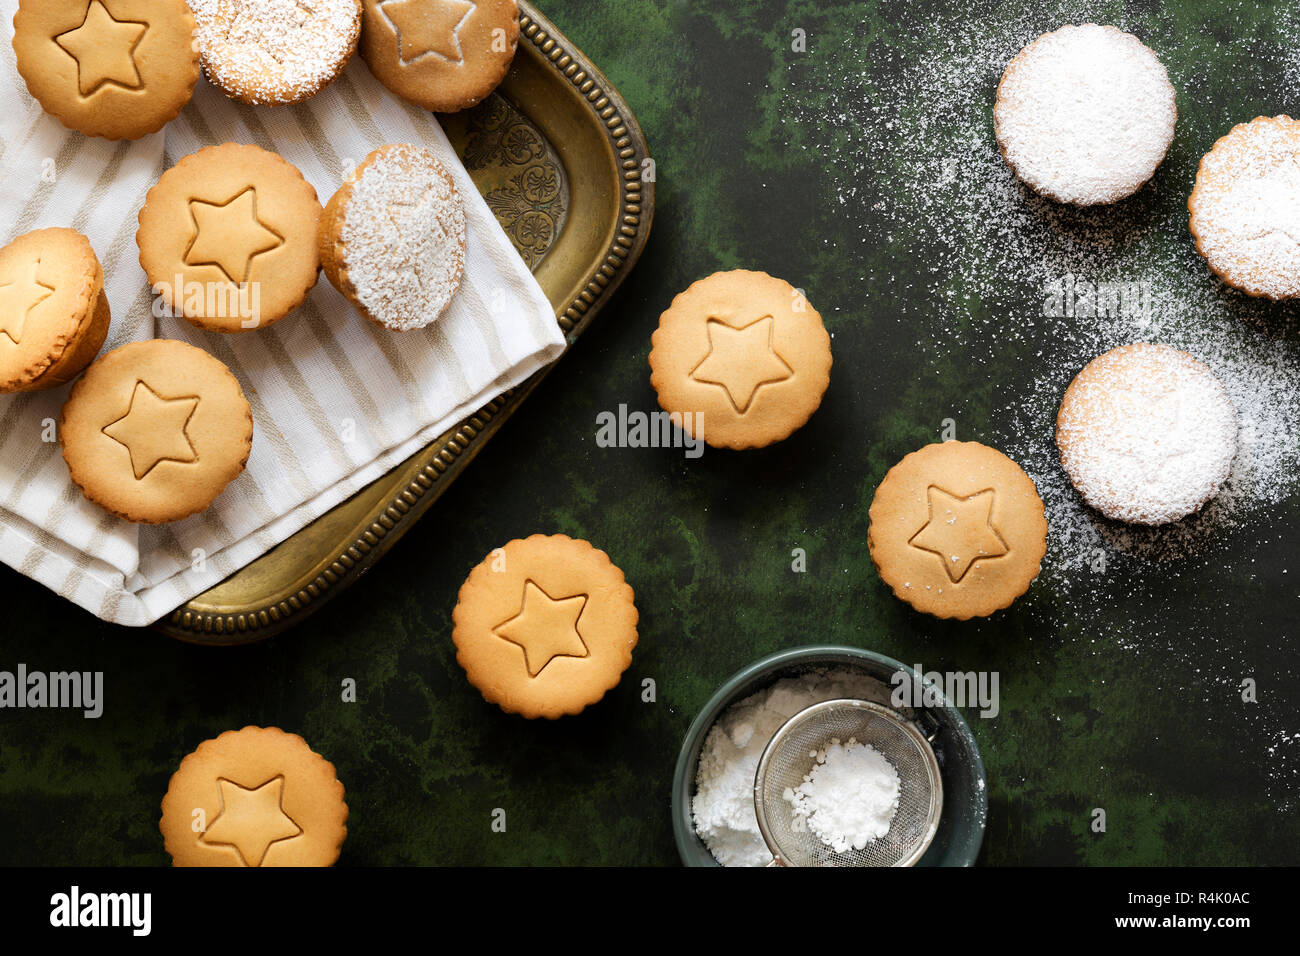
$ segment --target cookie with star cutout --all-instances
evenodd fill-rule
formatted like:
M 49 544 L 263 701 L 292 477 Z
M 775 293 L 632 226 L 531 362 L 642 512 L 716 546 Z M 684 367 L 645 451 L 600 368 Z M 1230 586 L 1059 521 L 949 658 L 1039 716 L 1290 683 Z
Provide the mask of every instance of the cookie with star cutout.
M 199 58 L 194 46 L 195 22 L 185 0 L 20 0 L 14 19 L 13 45 L 18 69 L 34 99 L 66 126 L 87 135 L 113 139 L 136 139 L 163 128 L 190 101 L 199 73 Z
M 503 81 L 515 56 L 519 32 L 519 13 L 516 0 L 364 0 L 364 24 L 360 47 L 368 67 L 386 88 L 414 104 L 434 112 L 455 112 L 478 104 Z
M 763 272 L 740 270 L 716 273 L 691 285 L 673 300 L 652 337 L 651 380 L 660 404 L 686 432 L 714 447 L 738 449 L 762 447 L 784 439 L 803 426 L 822 403 L 832 364 L 830 339 L 817 312 L 798 289 Z
M 250 407 L 236 378 L 223 363 L 205 351 L 179 341 L 159 339 L 131 343 L 109 352 L 93 363 L 73 388 L 63 409 L 58 434 L 71 479 L 91 502 L 126 521 L 150 524 L 173 522 L 205 510 L 244 469 L 251 450 L 253 423 Z
M 1225 284 L 1249 295 L 1277 300 L 1300 298 L 1300 121 L 1284 115 L 1258 118 L 1234 127 L 1202 158 L 1188 203 L 1190 232 L 1209 267 Z
M 175 866 L 230 867 L 327 867 L 336 863 L 347 834 L 348 809 L 343 787 L 332 764 L 313 750 L 301 736 L 275 728 L 248 726 L 205 741 L 181 761 L 163 798 L 160 825 L 165 847 Z
M 632 589 L 607 555 L 587 542 L 562 535 L 538 535 L 512 541 L 488 555 L 469 575 L 459 593 L 453 616 L 453 638 L 458 662 L 486 701 L 528 718 L 557 718 L 578 713 L 601 699 L 617 683 L 629 664 L 637 639 L 638 614 Z
M 169 311 L 208 331 L 235 333 L 264 328 L 284 318 L 302 304 L 318 279 L 319 263 L 317 232 L 322 212 L 316 193 L 297 168 L 277 154 L 256 146 L 228 143 L 205 148 L 178 161 L 149 191 L 139 215 L 137 242 L 142 266 L 155 293 L 161 297 Z
M 228 96 L 250 105 L 284 105 L 302 102 L 324 89 L 341 73 L 355 53 L 361 28 L 361 0 L 188 0 L 197 24 L 196 42 L 207 79 Z
M 0 393 L 42 390 L 65 384 L 81 372 L 98 353 L 105 340 L 110 322 L 110 308 L 104 291 L 102 267 L 87 237 L 71 229 L 52 228 L 29 232 L 0 249 Z
M 1207 366 L 1186 352 L 1162 344 L 1135 343 L 1108 351 L 1087 364 L 1067 389 L 1058 414 L 1056 436 L 1062 467 L 1087 504 L 1111 519 L 1142 525 L 1162 525 L 1177 521 L 1201 509 L 1218 492 L 1228 478 L 1237 449 L 1238 419 L 1228 391 Z
M 869 510 L 868 550 L 880 576 L 896 596 L 919 611 L 941 618 L 965 619 L 987 616 L 1012 604 L 1038 575 L 1046 549 L 1047 525 L 1044 506 L 1033 481 L 1014 461 L 995 449 L 976 442 L 949 441 L 929 445 L 906 456 L 888 472 L 877 489 Z

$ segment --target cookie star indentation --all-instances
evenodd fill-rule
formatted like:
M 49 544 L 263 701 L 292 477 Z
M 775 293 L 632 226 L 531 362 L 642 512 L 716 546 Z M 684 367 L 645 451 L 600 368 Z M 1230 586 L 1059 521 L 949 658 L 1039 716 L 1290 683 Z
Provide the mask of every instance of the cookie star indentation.
M 258 218 L 256 187 L 250 186 L 221 204 L 192 198 L 189 203 L 195 234 L 183 258 L 184 264 L 194 266 L 214 266 L 220 269 L 232 283 L 241 284 L 247 282 L 254 258 L 284 245 L 285 238 Z
M 432 55 L 454 63 L 462 63 L 464 59 L 459 33 L 476 8 L 476 3 L 465 0 L 386 0 L 378 7 L 397 36 L 399 61 L 405 65 Z
M 126 448 L 130 457 L 135 478 L 141 481 L 163 460 L 185 464 L 197 462 L 199 458 L 186 430 L 200 400 L 197 396 L 164 398 L 142 381 L 137 381 L 127 413 L 102 429 L 103 433 Z
M 285 779 L 281 774 L 251 790 L 224 778 L 218 778 L 221 811 L 200 836 L 203 843 L 233 847 L 247 866 L 259 867 L 272 844 L 302 835 L 303 829 L 284 811 L 282 802 Z
M 578 623 L 589 596 L 581 594 L 555 599 L 529 578 L 526 583 L 519 613 L 494 628 L 493 633 L 505 640 L 523 648 L 526 669 L 531 677 L 537 677 L 554 658 L 561 656 L 585 658 L 590 652 L 578 629 Z
M 689 373 L 689 377 L 702 383 L 721 386 L 725 390 L 732 405 L 739 414 L 746 414 L 760 386 L 782 382 L 794 376 L 794 370 L 775 350 L 773 343 L 774 316 L 766 316 L 738 329 L 716 318 L 708 318 L 707 327 L 710 350 L 701 362 Z
M 990 488 L 965 497 L 960 497 L 931 484 L 928 489 L 929 518 L 926 524 L 909 539 L 909 545 L 939 556 L 952 583 L 959 583 L 976 561 L 999 557 L 1010 553 L 1007 544 L 992 523 L 992 510 L 996 492 Z
M 19 278 L 0 284 L 0 330 L 15 346 L 21 342 L 29 315 L 38 305 L 55 292 L 53 287 L 39 281 L 37 277 L 40 262 L 38 258 L 26 266 Z
M 78 27 L 54 37 L 54 42 L 77 62 L 79 91 L 83 97 L 90 97 L 106 84 L 113 84 L 128 90 L 137 90 L 144 86 L 134 54 L 149 27 L 145 22 L 115 19 L 101 0 L 95 0 L 89 6 L 82 24 Z

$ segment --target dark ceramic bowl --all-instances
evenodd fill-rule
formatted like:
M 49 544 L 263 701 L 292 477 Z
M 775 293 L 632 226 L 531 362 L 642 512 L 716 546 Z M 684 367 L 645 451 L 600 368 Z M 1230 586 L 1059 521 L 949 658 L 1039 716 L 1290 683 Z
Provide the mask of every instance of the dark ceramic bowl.
M 819 668 L 855 670 L 881 682 L 877 702 L 889 705 L 893 687 L 889 678 L 900 670 L 914 678 L 915 670 L 887 657 L 858 648 L 834 646 L 810 646 L 779 652 L 750 664 L 727 680 L 712 696 L 690 726 L 679 755 L 673 781 L 672 803 L 675 842 L 685 866 L 719 866 L 695 830 L 691 813 L 699 756 L 709 729 L 728 706 L 782 679 Z M 933 744 L 941 771 L 944 803 L 937 835 L 916 866 L 969 866 L 974 863 L 982 843 L 987 813 L 987 794 L 983 765 L 975 740 L 959 711 L 945 701 L 944 706 L 925 709 L 926 722 L 937 724 L 938 732 Z

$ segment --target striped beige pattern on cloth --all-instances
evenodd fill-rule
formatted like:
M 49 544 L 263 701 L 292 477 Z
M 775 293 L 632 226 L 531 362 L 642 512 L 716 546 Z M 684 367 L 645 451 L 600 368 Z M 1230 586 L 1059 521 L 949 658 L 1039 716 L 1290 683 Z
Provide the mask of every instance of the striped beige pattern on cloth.
M 550 305 L 478 193 L 433 116 L 411 110 L 381 87 L 358 57 L 336 84 L 302 105 L 282 108 L 253 108 L 231 101 L 201 79 L 192 104 L 164 131 L 134 142 L 113 143 L 70 132 L 38 109 L 17 74 L 11 46 L 0 43 L 0 236 L 5 242 L 30 229 L 68 225 L 87 234 L 102 261 L 113 318 L 106 349 L 148 337 L 177 338 L 207 350 L 228 365 L 241 382 L 256 418 L 253 450 L 247 471 L 227 488 L 208 512 L 165 527 L 136 526 L 109 516 L 83 498 L 69 479 L 53 430 L 69 388 L 0 398 L 0 560 L 105 620 L 136 626 L 148 624 L 238 570 L 408 457 L 463 417 L 559 356 L 565 344 Z M 145 194 L 167 167 L 197 149 L 229 141 L 275 150 L 300 169 L 324 203 L 369 151 L 387 143 L 415 143 L 433 151 L 452 170 L 466 206 L 468 229 L 464 283 L 444 317 L 428 330 L 388 333 L 363 320 L 323 277 L 301 309 L 273 327 L 234 336 L 203 332 L 167 313 L 148 287 L 133 237 Z M 17 0 L 0 0 L 0 18 L 11 21 Z

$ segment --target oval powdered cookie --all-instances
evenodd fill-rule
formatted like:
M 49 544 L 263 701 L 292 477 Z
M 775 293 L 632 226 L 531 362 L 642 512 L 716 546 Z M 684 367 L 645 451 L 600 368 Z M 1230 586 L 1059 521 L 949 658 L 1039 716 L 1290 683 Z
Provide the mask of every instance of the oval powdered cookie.
M 920 611 L 942 618 L 970 619 L 1008 607 L 1026 591 L 1039 572 L 1046 549 L 1047 525 L 1043 503 L 1032 480 L 1016 463 L 1002 453 L 980 443 L 951 441 L 929 445 L 908 455 L 888 472 L 876 491 L 869 512 L 868 549 L 882 579 L 898 597 Z
M 108 353 L 93 363 L 73 388 L 62 412 L 58 434 L 71 478 L 91 502 L 127 521 L 152 524 L 172 522 L 204 510 L 244 469 L 250 453 L 253 430 L 251 410 L 234 375 L 220 361 L 203 350 L 179 341 L 158 339 L 131 343 Z
M 762 272 L 737 270 L 717 273 L 696 282 L 674 299 L 652 336 L 651 380 L 660 404 L 688 433 L 712 446 L 736 449 L 762 447 L 784 439 L 804 425 L 820 405 L 828 384 L 832 360 L 829 337 L 818 314 L 801 292 L 786 282 Z
M 1154 53 L 1135 37 L 1112 26 L 1068 25 L 1031 42 L 1009 63 L 999 84 L 994 109 L 995 135 L 1004 158 L 1016 175 L 1034 190 L 1057 201 L 1082 205 L 1114 202 L 1134 193 L 1152 177 L 1171 144 L 1177 116 L 1174 91 L 1164 67 Z
M 1300 121 L 1284 116 L 1260 117 L 1237 126 L 1217 141 L 1201 161 L 1193 190 L 1188 201 L 1190 228 L 1198 249 L 1213 272 L 1227 284 L 1250 295 L 1278 299 L 1300 298 Z
M 329 202 L 320 223 L 319 254 L 326 277 L 371 321 L 394 332 L 425 328 L 444 313 L 460 285 L 464 270 L 466 223 L 464 207 L 450 172 L 433 154 L 417 146 L 396 143 L 373 151 Z
M 1145 525 L 1160 525 L 1176 521 L 1200 509 L 1220 488 L 1229 475 L 1237 447 L 1238 424 L 1235 410 L 1226 390 L 1209 368 L 1185 352 L 1160 344 L 1137 343 L 1111 350 L 1090 362 L 1071 383 L 1062 401 L 1057 420 L 1056 439 L 1063 469 L 1088 504 L 1111 519 Z
M 110 326 L 110 312 L 100 263 L 87 237 L 71 229 L 51 228 L 25 233 L 0 250 L 0 392 L 30 391 L 55 387 L 71 380 L 85 368 L 101 349 Z
M 331 763 L 313 751 L 302 737 L 274 728 L 248 727 L 203 742 L 179 764 L 163 799 L 160 829 L 175 866 L 321 867 L 335 864 L 347 834 L 348 809 L 343 788 Z
M 14 19 L 13 45 L 18 69 L 33 97 L 64 125 L 88 135 L 114 139 L 135 139 L 161 129 L 190 101 L 199 73 L 199 59 L 194 47 L 195 22 L 184 0 L 20 0 Z
M 425 109 L 438 112 L 454 112 L 477 104 L 503 80 L 515 55 L 519 30 L 519 14 L 516 0 L 364 0 L 364 27 L 361 43 L 362 54 L 372 72 L 390 91 Z
M 361 27 L 361 0 L 189 0 L 197 23 L 197 43 L 205 73 L 214 85 L 231 97 L 251 105 L 280 105 L 297 103 L 316 95 L 342 72 L 356 50 Z
M 586 542 L 561 535 L 535 535 L 510 542 L 475 567 L 461 588 L 453 615 L 453 638 L 459 662 L 470 681 L 489 702 L 529 718 L 554 718 L 580 712 L 615 686 L 630 663 L 637 640 L 638 615 L 632 588 L 606 554 Z

